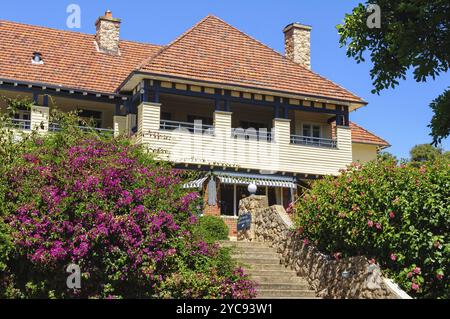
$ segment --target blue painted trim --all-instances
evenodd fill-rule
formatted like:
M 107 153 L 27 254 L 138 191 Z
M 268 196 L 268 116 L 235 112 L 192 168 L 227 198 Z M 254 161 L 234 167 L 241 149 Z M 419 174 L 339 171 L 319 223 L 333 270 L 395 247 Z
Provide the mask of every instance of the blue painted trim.
M 202 88 L 202 92 L 196 92 L 184 90 L 180 90 L 175 88 L 166 88 L 160 87 L 160 93 L 171 94 L 209 99 L 215 100 L 218 98 L 223 99 L 225 98 L 221 95 L 206 93 Z M 258 100 L 252 99 L 246 99 L 242 97 L 242 91 L 241 93 L 241 97 L 228 97 L 228 101 L 231 102 L 246 104 L 256 105 L 269 107 L 276 108 L 276 101 L 272 102 Z M 331 114 L 338 115 L 342 115 L 345 113 L 343 111 L 323 109 L 323 108 L 306 107 L 302 105 L 289 105 L 289 109 L 309 112 Z M 282 105 L 279 103 L 279 107 Z
M 152 86 L 153 92 L 153 102 L 156 103 L 160 103 L 160 95 L 161 81 L 159 81 L 155 80 L 153 83 L 153 88 Z
M 68 92 L 62 90 L 58 92 L 53 88 L 48 88 L 44 89 L 35 87 L 29 88 L 26 84 L 26 86 L 20 85 L 16 86 L 3 83 L 4 84 L 0 84 L 0 88 L 1 90 L 21 92 L 26 93 L 30 93 L 34 95 L 42 95 L 46 94 L 50 96 L 57 96 L 72 99 L 90 101 L 94 101 L 114 105 L 117 100 L 122 100 L 122 96 L 115 96 L 113 100 L 105 96 L 99 97 L 92 94 L 84 95 L 80 92 L 75 92 L 72 94 Z
M 45 94 L 43 97 L 43 106 L 44 106 L 48 107 L 49 105 L 49 95 Z

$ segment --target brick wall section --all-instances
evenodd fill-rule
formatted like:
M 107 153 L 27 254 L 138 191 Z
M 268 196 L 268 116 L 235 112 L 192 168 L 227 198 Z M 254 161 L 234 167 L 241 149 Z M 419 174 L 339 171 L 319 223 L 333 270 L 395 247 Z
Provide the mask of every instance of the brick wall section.
M 208 188 L 206 184 L 205 184 L 203 188 L 203 199 L 204 203 L 203 214 L 207 216 L 215 216 L 220 217 L 223 219 L 229 230 L 229 237 L 237 237 L 237 217 L 231 216 L 221 216 L 221 210 L 219 204 L 219 198 L 217 198 L 216 205 L 212 206 L 208 205 Z M 219 187 L 220 187 L 219 183 L 217 183 L 217 194 L 219 194 Z
M 237 237 L 237 217 L 231 216 L 222 216 L 222 218 L 229 229 L 229 237 Z

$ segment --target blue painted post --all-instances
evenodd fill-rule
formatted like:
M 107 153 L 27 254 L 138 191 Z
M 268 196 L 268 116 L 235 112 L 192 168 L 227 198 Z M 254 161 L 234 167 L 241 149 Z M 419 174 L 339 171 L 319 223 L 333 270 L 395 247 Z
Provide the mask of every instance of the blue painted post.
M 156 103 L 160 103 L 160 92 L 161 82 L 155 80 L 153 83 L 153 102 Z
M 46 93 L 43 97 L 43 106 L 44 106 L 48 107 L 49 105 L 49 97 Z

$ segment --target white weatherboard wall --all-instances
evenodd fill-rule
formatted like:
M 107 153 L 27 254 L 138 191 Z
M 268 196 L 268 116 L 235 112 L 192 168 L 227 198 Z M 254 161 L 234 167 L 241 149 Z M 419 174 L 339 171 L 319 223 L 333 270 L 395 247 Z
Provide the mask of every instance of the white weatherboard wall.
M 274 119 L 274 142 L 250 140 L 231 137 L 231 124 L 232 114 L 228 112 L 216 111 L 214 115 L 214 134 L 191 133 L 187 131 L 163 131 L 159 129 L 160 117 L 160 104 L 150 103 L 142 103 L 138 108 L 138 131 L 137 142 L 146 144 L 150 150 L 156 151 L 160 159 L 168 160 L 173 162 L 203 165 L 228 166 L 239 168 L 261 170 L 277 172 L 287 172 L 322 175 L 330 174 L 337 175 L 339 171 L 352 162 L 352 152 L 351 133 L 349 127 L 336 126 L 337 148 L 329 148 L 290 144 L 290 121 L 283 119 Z
M 31 129 L 37 129 L 38 131 L 39 132 L 48 131 L 49 125 L 49 107 L 43 106 L 32 106 L 31 109 Z
M 356 162 L 358 161 L 362 163 L 374 160 L 377 158 L 378 151 L 376 145 L 371 144 L 353 143 L 352 149 L 353 157 L 353 161 Z

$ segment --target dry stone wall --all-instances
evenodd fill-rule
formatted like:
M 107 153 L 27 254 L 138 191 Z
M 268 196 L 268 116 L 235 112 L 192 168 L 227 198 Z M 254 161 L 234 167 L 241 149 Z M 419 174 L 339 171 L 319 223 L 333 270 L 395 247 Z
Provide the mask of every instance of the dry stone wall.
M 295 270 L 299 276 L 305 277 L 318 296 L 325 298 L 376 298 L 380 299 L 409 298 L 406 294 L 388 280 L 382 277 L 380 268 L 376 265 L 372 264 L 364 257 L 355 257 L 339 260 L 335 260 L 321 253 L 313 246 L 303 241 L 293 230 L 294 225 L 282 206 L 274 206 L 268 207 L 266 196 L 251 196 L 240 201 L 240 212 L 252 212 L 252 230 L 238 236 L 238 240 L 249 240 L 266 242 L 272 247 L 276 248 L 277 252 L 281 254 L 280 263 Z

